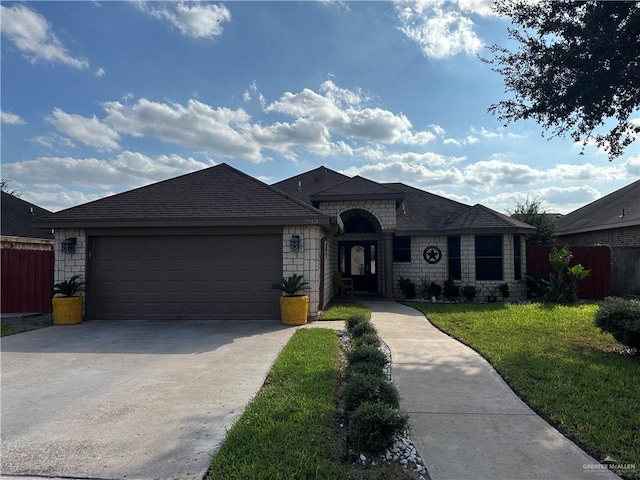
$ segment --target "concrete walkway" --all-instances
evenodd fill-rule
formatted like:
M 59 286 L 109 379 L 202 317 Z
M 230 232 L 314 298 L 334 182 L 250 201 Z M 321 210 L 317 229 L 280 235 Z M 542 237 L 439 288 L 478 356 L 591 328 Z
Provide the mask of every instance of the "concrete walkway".
M 401 394 L 401 409 L 410 415 L 411 437 L 418 451 L 425 461 L 432 480 L 469 480 L 474 479 L 501 480 L 538 479 L 561 480 L 594 480 L 619 478 L 601 465 L 543 420 L 515 395 L 487 361 L 474 351 L 438 330 L 418 311 L 394 302 L 369 302 L 373 321 L 381 337 L 390 347 L 392 354 L 392 377 Z

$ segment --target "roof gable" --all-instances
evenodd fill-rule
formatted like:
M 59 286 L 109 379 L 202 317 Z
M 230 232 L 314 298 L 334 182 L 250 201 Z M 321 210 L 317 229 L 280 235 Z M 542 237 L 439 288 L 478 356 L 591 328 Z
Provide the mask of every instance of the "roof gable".
M 640 225 L 640 179 L 612 193 L 559 218 L 557 222 L 558 229 L 556 234 L 561 235 L 591 231 Z
M 348 180 L 351 178 L 347 176 L 322 166 L 315 169 L 278 182 L 271 186 L 307 203 L 311 203 L 310 196 L 316 193 Z
M 132 190 L 58 212 L 43 219 L 41 223 L 55 227 L 72 225 L 95 226 L 143 226 L 147 224 L 161 225 L 170 224 L 207 226 L 212 225 L 286 224 L 298 219 L 314 218 L 320 223 L 329 223 L 329 215 L 225 164 L 216 166 Z
M 405 195 L 397 190 L 359 176 L 355 176 L 316 193 L 310 196 L 310 201 L 350 200 L 387 199 L 402 200 Z
M 1 224 L 0 229 L 2 235 L 32 238 L 54 239 L 54 235 L 49 231 L 42 229 L 33 227 L 32 222 L 40 217 L 51 214 L 50 211 L 35 205 L 5 192 L 1 192 Z

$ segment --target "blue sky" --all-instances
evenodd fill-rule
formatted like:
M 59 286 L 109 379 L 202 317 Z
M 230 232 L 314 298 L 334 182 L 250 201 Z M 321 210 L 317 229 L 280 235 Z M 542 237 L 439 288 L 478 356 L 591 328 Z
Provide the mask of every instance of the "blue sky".
M 508 20 L 494 15 L 484 0 L 397 2 L 2 2 L 1 138 L 2 176 L 27 200 L 54 211 L 224 162 L 269 184 L 322 165 L 349 175 L 360 175 L 376 181 L 399 181 L 468 204 L 480 203 L 504 213 L 529 198 L 539 197 L 548 211 L 566 213 L 632 182 L 640 177 L 640 145 L 636 141 L 623 156 L 609 163 L 605 153 L 590 145 L 583 151 L 568 138 L 548 140 L 533 121 L 504 125 L 486 109 L 506 96 L 501 77 L 478 59 L 492 43 L 507 44 Z

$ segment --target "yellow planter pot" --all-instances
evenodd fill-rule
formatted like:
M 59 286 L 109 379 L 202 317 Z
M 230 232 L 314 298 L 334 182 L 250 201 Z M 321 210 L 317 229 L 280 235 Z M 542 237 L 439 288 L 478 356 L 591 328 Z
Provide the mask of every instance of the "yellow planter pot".
M 53 316 L 54 325 L 70 325 L 82 323 L 83 313 L 83 297 L 56 297 L 52 298 Z
M 281 322 L 284 325 L 303 325 L 307 323 L 308 313 L 309 297 L 305 295 L 303 296 L 280 296 Z

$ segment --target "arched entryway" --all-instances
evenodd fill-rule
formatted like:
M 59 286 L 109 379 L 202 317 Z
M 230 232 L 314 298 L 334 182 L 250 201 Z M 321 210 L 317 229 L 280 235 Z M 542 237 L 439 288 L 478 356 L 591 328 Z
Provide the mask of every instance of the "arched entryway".
M 382 258 L 380 254 L 381 232 L 380 224 L 374 215 L 364 210 L 354 209 L 341 213 L 344 225 L 344 234 L 338 240 L 339 259 L 338 268 L 343 277 L 352 278 L 355 292 L 377 293 L 381 291 L 381 270 L 380 266 Z

